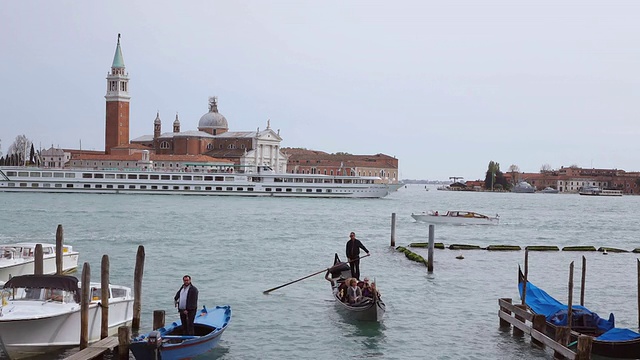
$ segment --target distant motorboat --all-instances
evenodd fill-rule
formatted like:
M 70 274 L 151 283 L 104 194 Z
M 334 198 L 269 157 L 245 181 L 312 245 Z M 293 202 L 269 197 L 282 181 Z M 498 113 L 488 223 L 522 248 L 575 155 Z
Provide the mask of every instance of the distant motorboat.
M 412 213 L 411 217 L 417 221 L 435 224 L 475 224 L 480 225 L 484 224 L 495 225 L 499 224 L 499 216 L 492 217 L 469 211 L 448 211 L 442 215 L 437 211 L 425 211 L 427 212 L 416 213 Z
M 35 249 L 38 243 L 25 243 L 20 243 L 0 245 L 0 281 L 6 282 L 13 276 L 34 274 L 34 269 Z M 56 244 L 40 243 L 42 247 L 43 257 L 43 274 L 54 274 L 56 271 Z M 72 245 L 63 245 L 62 254 L 63 266 L 62 273 L 69 273 L 75 271 L 78 265 L 78 259 L 79 253 L 73 250 Z
M 512 192 L 517 193 L 534 193 L 535 191 L 535 187 L 525 181 L 522 181 L 518 183 L 512 188 Z
M 551 187 L 547 187 L 539 192 L 544 193 L 551 194 L 555 194 L 559 193 L 559 190 Z

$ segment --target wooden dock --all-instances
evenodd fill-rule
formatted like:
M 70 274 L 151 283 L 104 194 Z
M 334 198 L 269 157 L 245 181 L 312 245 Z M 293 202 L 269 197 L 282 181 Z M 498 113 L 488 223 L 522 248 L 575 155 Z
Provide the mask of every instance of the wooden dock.
M 65 358 L 64 360 L 89 360 L 98 357 L 107 352 L 113 352 L 117 355 L 117 349 L 119 342 L 117 336 L 110 336 L 103 339 L 92 344 L 88 347 L 70 356 Z
M 546 320 L 544 315 L 534 314 L 528 311 L 525 305 L 516 305 L 512 304 L 512 299 L 503 298 L 498 300 L 500 309 L 498 313 L 501 327 L 508 327 L 513 326 L 513 336 L 522 336 L 526 334 L 531 336 L 531 343 L 542 348 L 548 347 L 554 351 L 554 358 L 559 359 L 582 360 L 591 358 L 591 351 L 592 337 L 584 335 L 580 335 L 577 342 L 577 349 L 575 352 L 564 345 L 568 343 L 570 330 L 563 332 L 564 336 L 559 334 L 558 339 L 552 339 L 545 334 Z

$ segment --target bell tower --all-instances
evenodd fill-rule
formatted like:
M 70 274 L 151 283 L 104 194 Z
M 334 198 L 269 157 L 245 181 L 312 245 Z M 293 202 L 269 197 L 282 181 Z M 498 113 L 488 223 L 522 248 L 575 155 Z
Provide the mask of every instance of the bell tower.
M 105 140 L 105 153 L 110 154 L 112 148 L 129 144 L 129 111 L 130 99 L 128 83 L 129 79 L 124 63 L 120 43 L 120 33 L 118 37 L 117 45 L 110 73 L 106 76 L 107 82 L 107 91 L 105 96 L 106 102 L 106 117 Z

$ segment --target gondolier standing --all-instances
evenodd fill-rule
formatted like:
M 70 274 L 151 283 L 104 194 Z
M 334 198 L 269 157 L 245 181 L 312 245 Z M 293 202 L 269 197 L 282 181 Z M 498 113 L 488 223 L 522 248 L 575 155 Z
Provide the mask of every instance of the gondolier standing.
M 183 325 L 183 335 L 194 335 L 194 322 L 197 309 L 198 293 L 198 289 L 191 284 L 191 278 L 188 274 L 183 277 L 183 284 L 174 297 L 175 305 L 178 309 L 180 316 L 181 322 Z
M 350 232 L 350 238 L 346 245 L 346 256 L 349 262 L 350 267 L 352 276 L 353 277 L 359 280 L 360 271 L 359 266 L 359 259 L 360 249 L 364 250 L 369 256 L 370 253 L 366 247 L 362 244 L 360 240 L 356 239 L 354 232 Z

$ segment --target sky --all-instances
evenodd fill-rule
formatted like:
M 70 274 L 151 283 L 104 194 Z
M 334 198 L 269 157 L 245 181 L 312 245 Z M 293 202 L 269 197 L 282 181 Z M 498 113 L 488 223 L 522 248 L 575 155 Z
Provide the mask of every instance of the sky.
M 544 164 L 554 169 L 575 165 L 586 168 L 613 168 L 640 172 L 639 151 L 640 119 L 640 1 L 330 1 L 107 1 L 24 1 L 3 2 L 0 13 L 0 110 L 0 150 L 5 154 L 17 135 L 25 135 L 37 146 L 104 150 L 106 78 L 113 60 L 119 32 L 124 60 L 130 79 L 130 138 L 153 134 L 153 121 L 159 111 L 165 133 L 178 113 L 182 130 L 197 130 L 199 118 L 208 111 L 208 96 L 218 96 L 218 109 L 228 120 L 230 131 L 265 129 L 268 119 L 274 131 L 279 128 L 283 147 L 300 147 L 333 153 L 372 154 L 382 153 L 398 158 L 400 179 L 446 180 L 454 175 L 468 180 L 483 179 L 490 161 L 496 161 L 504 173 L 514 164 L 523 172 L 538 172 Z

